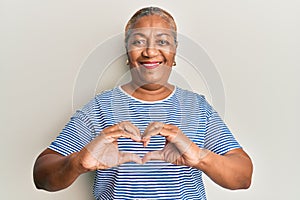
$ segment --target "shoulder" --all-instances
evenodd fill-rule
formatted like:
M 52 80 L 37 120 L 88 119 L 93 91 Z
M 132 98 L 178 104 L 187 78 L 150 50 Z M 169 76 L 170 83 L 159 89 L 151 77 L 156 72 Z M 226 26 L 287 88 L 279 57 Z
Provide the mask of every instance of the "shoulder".
M 101 92 L 95 96 L 94 100 L 102 100 L 113 97 L 115 94 L 119 93 L 119 90 L 116 86 L 115 88 L 107 90 L 105 90 Z
M 176 90 L 177 98 L 180 99 L 186 104 L 186 103 L 191 104 L 200 108 L 202 112 L 203 111 L 206 112 L 207 116 L 210 116 L 213 111 L 214 113 L 214 109 L 213 108 L 207 100 L 205 96 L 196 92 L 180 88 L 181 87 L 177 87 Z
M 203 103 L 207 103 L 205 96 L 201 94 L 197 93 L 193 91 L 188 90 L 180 88 L 181 87 L 177 87 L 176 90 L 176 94 L 178 98 L 188 99 L 197 100 L 199 102 Z
M 180 87 L 176 86 L 176 94 L 181 96 L 192 97 L 196 97 L 205 99 L 205 96 L 203 95 L 190 90 L 184 89 Z
M 118 89 L 117 88 L 113 88 L 113 89 L 103 91 L 99 93 L 92 98 L 91 98 L 89 102 L 88 102 L 80 109 L 78 110 L 80 111 L 87 114 L 90 113 L 92 113 L 96 111 L 100 111 L 104 104 L 105 105 L 109 105 L 113 98 L 118 93 Z

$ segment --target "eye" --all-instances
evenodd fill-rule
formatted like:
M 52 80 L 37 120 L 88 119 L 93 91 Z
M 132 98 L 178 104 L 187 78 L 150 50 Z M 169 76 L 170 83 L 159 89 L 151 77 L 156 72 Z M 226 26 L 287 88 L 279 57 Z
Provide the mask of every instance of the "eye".
M 141 39 L 139 40 L 134 40 L 132 43 L 133 45 L 138 46 L 144 46 L 146 44 L 146 40 Z
M 160 46 L 165 46 L 170 44 L 171 43 L 167 40 L 159 40 L 157 41 Z

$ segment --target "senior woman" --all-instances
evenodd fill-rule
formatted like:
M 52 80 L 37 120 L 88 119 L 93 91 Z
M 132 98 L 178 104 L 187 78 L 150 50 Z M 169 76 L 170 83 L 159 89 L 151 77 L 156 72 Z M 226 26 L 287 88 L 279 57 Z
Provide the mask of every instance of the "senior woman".
M 155 7 L 146 7 L 135 13 L 128 23 L 125 30 L 125 42 L 128 59 L 127 63 L 130 67 L 132 79 L 130 82 L 99 94 L 80 110 L 76 112 L 64 129 L 52 144 L 38 156 L 34 168 L 34 180 L 37 188 L 52 191 L 60 190 L 69 187 L 81 174 L 91 171 L 96 171 L 94 186 L 94 195 L 96 199 L 206 199 L 205 191 L 202 179 L 202 172 L 209 176 L 212 180 L 221 186 L 230 189 L 245 189 L 250 186 L 252 173 L 252 165 L 251 161 L 217 113 L 207 102 L 203 96 L 171 85 L 168 81 L 172 68 L 175 64 L 175 57 L 177 45 L 176 32 L 176 25 L 171 15 L 162 9 Z

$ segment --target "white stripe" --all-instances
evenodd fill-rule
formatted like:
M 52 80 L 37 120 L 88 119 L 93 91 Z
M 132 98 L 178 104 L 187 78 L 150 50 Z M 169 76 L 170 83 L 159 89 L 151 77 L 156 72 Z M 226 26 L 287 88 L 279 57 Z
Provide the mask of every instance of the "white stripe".
M 176 87 L 172 94 L 165 99 L 153 102 L 142 101 L 130 96 L 119 87 L 112 90 L 104 92 L 98 95 L 79 111 L 77 111 L 58 137 L 49 147 L 50 148 L 64 155 L 68 155 L 81 149 L 100 133 L 105 128 L 121 121 L 129 120 L 134 124 L 143 132 L 149 123 L 155 120 L 178 126 L 190 139 L 200 147 L 209 149 L 219 154 L 223 154 L 234 148 L 239 148 L 239 145 L 219 116 L 207 102 L 203 96 Z M 151 161 L 143 165 L 139 165 L 134 163 L 126 163 L 120 166 L 109 169 L 96 172 L 94 187 L 94 194 L 96 199 L 199 199 L 206 200 L 205 192 L 202 180 L 202 172 L 196 169 L 183 166 L 178 166 L 160 161 Z M 151 137 L 151 143 L 146 147 L 139 143 L 134 142 L 129 139 L 121 138 L 118 141 L 120 151 L 135 153 L 141 156 L 150 151 L 163 149 L 166 139 L 160 136 Z

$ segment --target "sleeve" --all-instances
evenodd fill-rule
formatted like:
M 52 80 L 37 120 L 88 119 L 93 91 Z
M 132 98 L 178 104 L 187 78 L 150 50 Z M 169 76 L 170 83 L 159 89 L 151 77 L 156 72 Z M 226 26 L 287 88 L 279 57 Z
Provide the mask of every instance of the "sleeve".
M 72 153 L 77 152 L 79 151 L 91 141 L 95 132 L 92 121 L 84 111 L 80 110 L 75 113 L 55 140 L 52 142 L 48 148 L 57 152 L 65 156 L 66 156 Z
M 212 111 L 210 115 L 207 120 L 206 128 L 206 132 L 204 144 L 204 148 L 205 148 L 217 154 L 223 155 L 229 151 L 234 149 L 237 148 L 241 148 L 240 144 L 236 140 L 233 135 L 219 115 L 216 111 L 212 109 Z

